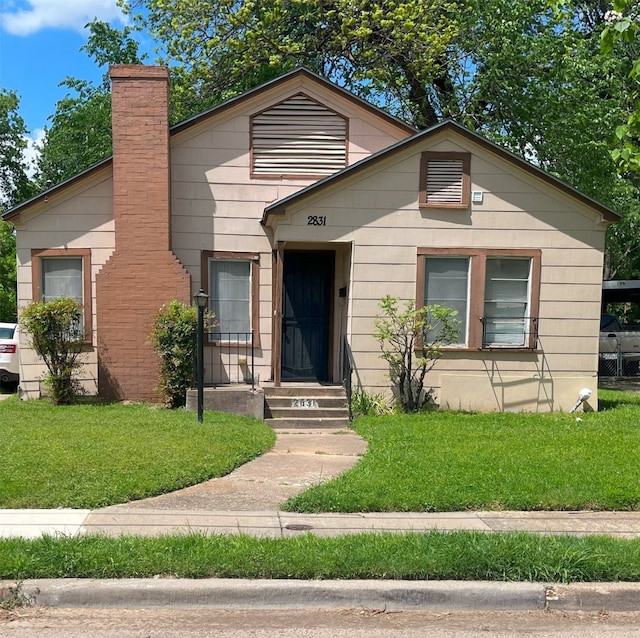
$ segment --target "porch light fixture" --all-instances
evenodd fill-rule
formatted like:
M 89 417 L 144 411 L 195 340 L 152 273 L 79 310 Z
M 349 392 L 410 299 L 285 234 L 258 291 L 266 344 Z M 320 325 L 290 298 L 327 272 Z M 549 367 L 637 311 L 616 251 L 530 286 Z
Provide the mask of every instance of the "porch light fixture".
M 198 309 L 197 344 L 197 416 L 199 424 L 203 424 L 203 405 L 204 383 L 204 342 L 203 338 L 204 328 L 204 311 L 208 304 L 209 296 L 200 288 L 199 292 L 194 295 L 193 300 Z

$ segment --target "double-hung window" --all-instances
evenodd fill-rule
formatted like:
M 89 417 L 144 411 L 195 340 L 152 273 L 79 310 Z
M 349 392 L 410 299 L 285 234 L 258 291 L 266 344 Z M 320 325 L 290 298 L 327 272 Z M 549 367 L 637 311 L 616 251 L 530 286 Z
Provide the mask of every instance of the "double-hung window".
M 470 259 L 468 256 L 434 256 L 425 258 L 424 271 L 424 298 L 429 305 L 443 305 L 457 312 L 455 318 L 458 322 L 458 338 L 455 345 L 465 346 L 467 341 L 469 274 Z M 437 340 L 438 326 L 434 325 L 427 337 L 429 341 Z
M 485 348 L 536 348 L 540 273 L 540 250 L 418 249 L 418 305 L 444 305 L 456 311 L 456 319 L 460 322 L 458 340 L 449 347 L 480 349 Z
M 84 331 L 85 339 L 90 340 L 91 336 L 90 254 L 89 249 L 45 249 L 32 251 L 32 273 L 33 299 L 47 302 L 60 298 L 71 298 L 77 301 L 84 309 L 78 329 Z
M 250 253 L 238 253 L 215 251 L 203 253 L 203 283 L 209 291 L 209 309 L 214 313 L 216 325 L 210 330 L 210 341 L 217 342 L 246 343 L 251 341 L 252 329 L 257 332 L 259 283 L 258 279 L 259 267 L 259 255 Z

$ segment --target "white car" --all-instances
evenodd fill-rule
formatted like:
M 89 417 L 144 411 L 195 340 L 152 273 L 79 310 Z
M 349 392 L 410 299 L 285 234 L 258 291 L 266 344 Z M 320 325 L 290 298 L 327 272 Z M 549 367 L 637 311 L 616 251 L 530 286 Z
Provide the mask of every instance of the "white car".
M 0 323 L 0 383 L 5 384 L 19 383 L 19 354 L 18 331 L 18 325 L 14 323 Z

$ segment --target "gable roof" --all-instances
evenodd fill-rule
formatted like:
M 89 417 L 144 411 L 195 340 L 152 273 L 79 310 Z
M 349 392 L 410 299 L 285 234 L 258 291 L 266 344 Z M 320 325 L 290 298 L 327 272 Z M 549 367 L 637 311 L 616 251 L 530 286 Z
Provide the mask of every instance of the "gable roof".
M 452 131 L 495 154 L 595 210 L 607 220 L 613 222 L 619 220 L 620 216 L 617 212 L 569 185 L 565 182 L 456 122 L 452 120 L 446 120 L 396 143 L 349 166 L 336 173 L 269 205 L 265 209 L 261 223 L 267 226 L 272 225 L 271 221 L 274 217 L 283 216 L 289 206 L 300 202 L 312 195 L 320 193 L 347 178 L 372 167 L 377 163 L 413 146 L 417 146 L 437 133 L 445 131 Z
M 247 91 L 237 96 L 230 98 L 206 111 L 170 127 L 170 137 L 197 125 L 210 117 L 217 116 L 243 102 L 298 78 L 304 78 L 313 82 L 332 92 L 396 127 L 406 131 L 407 135 L 413 135 L 417 130 L 403 121 L 317 74 L 305 68 L 301 67 L 293 70 L 274 79 Z M 20 214 L 34 205 L 63 190 L 72 185 L 92 176 L 101 169 L 109 168 L 112 163 L 112 157 L 108 157 L 77 174 L 27 200 L 8 210 L 2 215 L 2 219 L 9 221 L 19 218 Z

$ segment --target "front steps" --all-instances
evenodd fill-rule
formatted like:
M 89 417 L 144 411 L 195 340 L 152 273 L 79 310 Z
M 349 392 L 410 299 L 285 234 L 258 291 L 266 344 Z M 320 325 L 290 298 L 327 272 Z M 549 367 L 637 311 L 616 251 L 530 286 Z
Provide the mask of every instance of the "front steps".
M 341 386 L 310 384 L 298 384 L 284 385 L 280 387 L 264 387 L 265 410 L 264 415 L 266 423 L 275 429 L 334 429 L 345 428 L 349 426 L 348 406 L 345 389 Z

